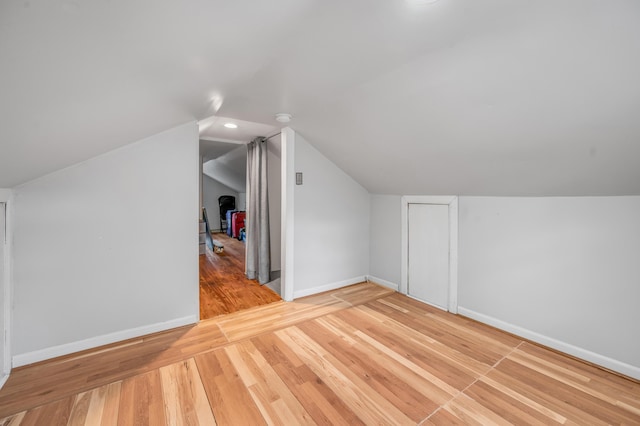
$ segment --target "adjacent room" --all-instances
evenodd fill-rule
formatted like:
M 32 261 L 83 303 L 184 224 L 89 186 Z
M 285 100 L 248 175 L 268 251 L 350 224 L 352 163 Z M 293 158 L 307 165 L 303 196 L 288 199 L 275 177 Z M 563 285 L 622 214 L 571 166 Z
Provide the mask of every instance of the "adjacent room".
M 405 424 L 409 425 L 490 424 L 640 424 L 640 83 L 640 2 L 621 0 L 511 1 L 489 0 L 285 0 L 88 2 L 7 0 L 0 3 L 0 403 L 0 424 L 219 424 Z
M 273 126 L 215 116 L 199 121 L 199 137 L 201 166 L 200 203 L 202 212 L 199 249 L 200 279 L 200 320 L 206 319 L 281 300 L 279 280 L 280 270 L 280 218 L 281 169 L 279 128 Z M 267 175 L 269 208 L 268 212 L 270 241 L 269 254 L 271 272 L 265 282 L 247 278 L 246 257 L 247 229 L 246 225 L 247 201 L 247 144 L 259 137 L 267 137 Z

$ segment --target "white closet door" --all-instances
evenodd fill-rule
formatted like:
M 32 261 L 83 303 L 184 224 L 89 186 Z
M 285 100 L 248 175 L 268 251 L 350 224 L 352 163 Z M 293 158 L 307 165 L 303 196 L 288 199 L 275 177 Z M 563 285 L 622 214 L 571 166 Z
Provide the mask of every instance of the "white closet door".
M 408 295 L 415 298 L 446 310 L 448 305 L 449 273 L 449 206 L 432 204 L 408 204 Z

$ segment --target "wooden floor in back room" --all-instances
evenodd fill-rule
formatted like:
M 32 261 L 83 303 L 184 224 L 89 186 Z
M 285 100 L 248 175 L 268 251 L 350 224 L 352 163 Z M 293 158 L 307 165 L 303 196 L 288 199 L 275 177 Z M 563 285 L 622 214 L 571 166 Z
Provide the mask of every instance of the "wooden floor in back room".
M 200 320 L 212 318 L 217 316 L 271 303 L 281 300 L 280 296 L 267 287 L 261 285 L 256 281 L 247 279 L 245 275 L 245 247 L 244 243 L 223 233 L 214 233 L 213 237 L 224 245 L 223 253 L 215 253 L 207 247 L 206 254 L 200 256 Z

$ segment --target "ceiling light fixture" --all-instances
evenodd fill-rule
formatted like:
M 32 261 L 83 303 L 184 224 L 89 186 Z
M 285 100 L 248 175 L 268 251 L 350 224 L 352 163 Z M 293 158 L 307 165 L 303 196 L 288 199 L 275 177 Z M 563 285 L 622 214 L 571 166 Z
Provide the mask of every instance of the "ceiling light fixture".
M 238 126 L 237 124 L 228 122 L 229 123 L 225 123 L 224 126 L 225 127 L 230 129 L 234 129 L 238 128 Z
M 287 123 L 291 121 L 292 117 L 292 115 L 287 113 L 278 113 L 275 115 L 275 119 L 279 122 L 283 123 Z

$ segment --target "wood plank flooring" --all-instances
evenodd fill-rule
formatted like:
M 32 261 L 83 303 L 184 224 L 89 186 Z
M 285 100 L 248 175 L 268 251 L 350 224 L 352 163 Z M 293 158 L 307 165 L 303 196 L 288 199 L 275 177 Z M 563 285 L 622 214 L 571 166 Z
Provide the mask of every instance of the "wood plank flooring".
M 236 239 L 228 237 L 225 233 L 217 233 L 212 236 L 224 244 L 224 253 L 215 253 L 207 248 L 206 254 L 200 256 L 200 319 L 206 319 L 281 300 L 280 296 L 267 287 L 259 285 L 256 281 L 247 279 L 245 275 L 245 265 L 244 244 Z
M 365 424 L 432 425 L 471 424 L 571 424 L 575 425 L 640 424 L 640 383 L 611 373 L 467 319 L 441 311 L 381 287 L 366 283 L 288 303 L 279 302 L 204 321 L 198 324 L 17 369 L 0 392 L 0 425 L 148 424 L 153 425 Z

